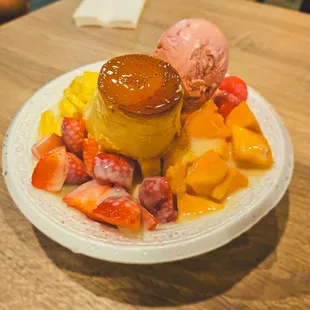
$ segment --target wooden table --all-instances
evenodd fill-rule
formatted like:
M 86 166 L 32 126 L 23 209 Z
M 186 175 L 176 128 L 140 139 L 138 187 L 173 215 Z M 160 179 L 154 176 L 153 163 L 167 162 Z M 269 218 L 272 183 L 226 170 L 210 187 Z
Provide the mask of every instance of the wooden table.
M 181 262 L 149 266 L 129 266 L 100 261 L 72 253 L 54 242 L 35 229 L 20 213 L 10 197 L 1 178 L 0 255 L 0 309 L 42 309 L 46 310 L 71 309 L 145 309 L 149 308 L 186 309 L 310 309 L 310 133 L 310 15 L 246 1 L 218 0 L 148 0 L 137 31 L 93 28 L 76 28 L 71 17 L 78 4 L 79 0 L 66 0 L 57 3 L 0 27 L 0 90 L 1 140 L 12 118 L 24 102 L 40 87 L 50 80 L 67 71 L 82 65 L 121 54 L 138 52 L 151 53 L 162 30 L 180 19 L 189 16 L 205 18 L 217 24 L 225 32 L 231 47 L 230 73 L 241 76 L 268 99 L 283 118 L 294 142 L 296 160 L 294 177 L 289 190 L 276 208 L 248 232 L 226 246 L 210 253 Z

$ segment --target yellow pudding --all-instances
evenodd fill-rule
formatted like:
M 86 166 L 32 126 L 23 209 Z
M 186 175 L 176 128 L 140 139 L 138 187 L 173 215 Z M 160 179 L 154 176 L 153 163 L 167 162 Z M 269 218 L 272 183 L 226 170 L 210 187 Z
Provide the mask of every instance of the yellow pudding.
M 165 62 L 150 56 L 136 54 L 117 57 L 104 64 L 100 72 L 98 83 L 98 92 L 94 97 L 94 101 L 91 107 L 84 115 L 88 131 L 93 135 L 104 150 L 119 153 L 135 159 L 148 159 L 161 156 L 168 148 L 181 128 L 180 115 L 182 106 L 183 90 L 180 77 L 173 67 Z

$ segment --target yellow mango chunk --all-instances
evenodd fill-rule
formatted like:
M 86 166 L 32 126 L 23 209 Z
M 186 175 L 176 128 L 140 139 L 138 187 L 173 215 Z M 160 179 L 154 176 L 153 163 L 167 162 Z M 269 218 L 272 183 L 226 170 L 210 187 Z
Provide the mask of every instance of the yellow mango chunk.
M 187 168 L 184 164 L 179 163 L 174 166 L 171 166 L 167 169 L 166 176 L 171 187 L 173 195 L 174 194 L 176 194 L 181 193 L 186 191 L 186 188 L 184 180 L 185 180 L 187 173 Z
M 93 89 L 97 88 L 97 84 L 99 76 L 99 74 L 100 73 L 96 72 L 85 71 L 83 75 L 83 81 L 85 85 L 88 89 Z
M 240 127 L 249 129 L 258 133 L 262 133 L 259 125 L 254 115 L 247 104 L 243 100 L 238 106 L 233 109 L 227 117 L 226 119 L 226 123 L 227 127 L 232 128 L 233 125 L 236 125 Z
M 221 201 L 226 198 L 230 195 L 235 191 L 241 188 L 244 188 L 248 186 L 248 180 L 246 176 L 245 176 L 236 169 L 229 166 L 229 170 L 223 181 L 214 188 L 211 194 L 211 197 L 217 200 Z
M 250 167 L 259 168 L 269 168 L 272 166 L 273 162 L 272 152 L 270 148 L 269 144 L 266 138 L 260 134 L 256 133 L 244 128 L 237 126 L 232 126 L 232 137 L 233 157 L 237 164 L 245 165 Z
M 143 177 L 145 177 L 161 175 L 161 162 L 160 158 L 151 158 L 153 159 L 141 160 L 138 161 L 140 166 Z
M 61 135 L 61 129 L 60 131 L 61 123 L 61 119 L 60 117 L 56 117 L 53 111 L 51 110 L 45 110 L 41 115 L 39 127 L 39 137 L 42 138 L 53 133 L 58 134 L 56 135 Z
M 231 136 L 231 130 L 224 124 L 224 120 L 222 116 L 218 112 L 218 108 L 211 99 L 205 104 L 198 110 L 189 115 L 186 121 L 184 126 L 186 131 L 190 137 L 203 138 L 225 138 Z
M 211 149 L 198 159 L 189 169 L 188 174 L 185 180 L 186 185 L 193 191 L 198 195 L 203 196 L 209 196 L 215 186 L 219 184 L 224 178 L 228 172 L 228 165 Z
M 75 78 L 71 83 L 68 88 L 63 91 L 63 97 L 59 103 L 59 107 L 61 115 L 67 117 L 72 117 L 81 116 L 89 107 L 92 103 L 92 100 L 94 92 L 97 87 L 97 81 L 99 76 L 99 72 L 93 72 L 85 71 L 83 76 L 79 76 Z
M 185 222 L 194 218 L 214 212 L 223 209 L 225 205 L 214 202 L 205 198 L 190 195 L 185 193 L 182 193 L 177 195 L 178 218 L 179 223 Z
M 81 115 L 81 113 L 79 111 L 68 99 L 64 98 L 60 100 L 59 104 L 59 108 L 61 116 L 66 117 L 80 117 Z

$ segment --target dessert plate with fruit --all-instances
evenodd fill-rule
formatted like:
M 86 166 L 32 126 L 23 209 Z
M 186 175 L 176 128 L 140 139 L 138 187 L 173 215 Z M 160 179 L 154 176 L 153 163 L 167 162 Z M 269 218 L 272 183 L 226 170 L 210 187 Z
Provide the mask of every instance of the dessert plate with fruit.
M 54 240 L 75 252 L 101 259 L 126 263 L 155 263 L 178 260 L 201 254 L 223 245 L 247 230 L 272 209 L 284 194 L 291 178 L 293 163 L 293 152 L 289 136 L 280 118 L 270 105 L 238 76 L 227 76 L 228 60 L 228 45 L 224 36 L 217 27 L 204 20 L 191 19 L 180 21 L 165 32 L 159 40 L 153 56 L 138 54 L 126 55 L 84 66 L 62 75 L 39 90 L 22 108 L 10 125 L 3 147 L 3 168 L 8 189 L 20 210 L 37 228 Z

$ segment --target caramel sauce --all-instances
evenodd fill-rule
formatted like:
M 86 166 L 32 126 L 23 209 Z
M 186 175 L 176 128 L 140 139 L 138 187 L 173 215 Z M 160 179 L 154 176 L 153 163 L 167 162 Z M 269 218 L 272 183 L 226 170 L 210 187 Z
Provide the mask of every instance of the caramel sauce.
M 101 69 L 98 81 L 98 88 L 104 102 L 117 106 L 126 112 L 147 115 L 155 114 L 165 112 L 173 108 L 181 100 L 183 93 L 181 79 L 175 69 L 169 64 L 151 56 L 139 54 L 128 55 L 116 57 L 105 63 Z

